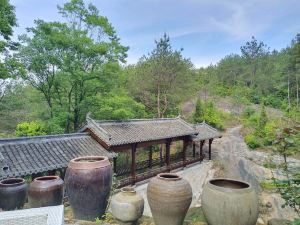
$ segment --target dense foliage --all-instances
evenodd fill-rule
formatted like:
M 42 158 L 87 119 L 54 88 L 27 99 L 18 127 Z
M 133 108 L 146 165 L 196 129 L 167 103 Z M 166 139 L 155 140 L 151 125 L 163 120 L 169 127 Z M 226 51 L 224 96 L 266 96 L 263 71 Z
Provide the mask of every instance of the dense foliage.
M 11 42 L 10 38 L 16 22 L 14 7 L 6 0 L 1 0 L 1 26 L 1 65 L 0 90 L 0 114 L 3 119 L 0 122 L 0 136 L 15 136 L 17 124 L 25 122 L 39 121 L 47 134 L 74 132 L 84 123 L 86 114 L 91 111 L 93 118 L 121 120 L 132 118 L 171 117 L 180 115 L 182 103 L 193 98 L 199 90 L 204 95 L 229 96 L 235 105 L 261 104 L 262 109 L 260 113 L 246 109 L 242 116 L 242 122 L 247 129 L 245 140 L 251 148 L 270 145 L 274 139 L 274 131 L 279 123 L 266 115 L 265 105 L 281 109 L 292 119 L 300 121 L 298 80 L 300 75 L 300 35 L 297 35 L 288 47 L 279 51 L 272 51 L 262 42 L 257 41 L 254 37 L 241 47 L 241 54 L 231 54 L 223 58 L 218 64 L 199 69 L 195 69 L 191 61 L 183 56 L 183 49 L 176 50 L 172 46 L 169 36 L 165 34 L 156 40 L 153 50 L 143 57 L 134 65 L 124 66 L 128 48 L 122 45 L 115 30 L 106 17 L 102 16 L 93 4 L 86 5 L 83 0 L 72 0 L 57 8 L 62 18 L 61 22 L 36 20 L 34 27 L 27 29 L 27 34 L 21 35 L 18 44 Z M 189 121 L 196 123 L 203 121 L 220 129 L 225 128 L 228 115 L 217 108 L 212 100 L 200 97 L 196 103 L 196 111 L 191 114 Z M 7 49 L 13 50 L 9 55 Z
M 231 54 L 220 60 L 218 64 L 209 66 L 208 68 L 199 70 L 199 82 L 203 90 L 209 89 L 210 92 L 221 96 L 231 96 L 237 104 L 250 104 L 248 103 L 262 104 L 287 111 L 297 119 L 300 119 L 299 112 L 299 87 L 300 65 L 300 34 L 298 34 L 288 47 L 279 51 L 274 50 L 272 51 L 262 42 L 258 42 L 254 37 L 241 48 L 241 54 Z M 291 113 L 296 110 L 296 113 Z

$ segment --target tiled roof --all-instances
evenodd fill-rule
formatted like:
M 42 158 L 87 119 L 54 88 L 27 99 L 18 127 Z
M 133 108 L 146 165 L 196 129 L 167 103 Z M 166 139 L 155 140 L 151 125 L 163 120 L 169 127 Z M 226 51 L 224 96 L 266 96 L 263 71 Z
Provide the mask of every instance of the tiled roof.
M 102 121 L 92 120 L 91 118 L 87 118 L 87 123 L 81 130 L 89 129 L 109 146 L 115 146 L 133 143 L 136 143 L 148 141 L 157 140 L 176 137 L 185 136 L 196 134 L 195 129 L 183 120 L 177 117 L 177 118 L 150 119 L 141 119 L 122 121 Z
M 7 177 L 20 176 L 66 167 L 71 159 L 81 156 L 94 155 L 103 155 L 112 158 L 115 153 L 106 150 L 94 139 L 88 133 L 77 133 L 75 134 L 54 135 L 31 137 L 14 138 L 4 139 L 0 139 L 0 179 Z
M 216 129 L 212 127 L 204 122 L 196 124 L 192 125 L 198 134 L 195 136 L 193 136 L 193 140 L 197 140 L 198 141 L 210 139 L 214 138 L 218 138 L 222 137 L 221 133 Z

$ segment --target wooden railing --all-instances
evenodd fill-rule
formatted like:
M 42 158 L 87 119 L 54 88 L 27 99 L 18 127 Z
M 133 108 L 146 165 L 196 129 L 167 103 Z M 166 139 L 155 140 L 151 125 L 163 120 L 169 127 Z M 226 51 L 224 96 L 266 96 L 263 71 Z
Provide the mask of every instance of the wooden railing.
M 139 171 L 137 168 L 137 174 L 134 180 L 130 177 L 130 167 L 128 170 L 126 167 L 126 171 L 128 171 L 128 177 L 119 180 L 119 187 L 122 187 L 133 184 L 136 182 L 139 182 L 150 178 L 155 176 L 160 173 L 167 172 L 183 167 L 187 165 L 195 163 L 203 160 L 204 156 L 200 157 L 199 156 L 194 158 L 187 158 L 185 162 L 181 158 L 177 158 L 177 156 L 173 155 L 173 163 L 171 160 L 171 164 L 169 168 L 165 165 L 162 166 L 157 168 L 148 168 L 148 163 L 147 165 L 146 163 L 147 167 L 140 166 L 145 164 L 142 164 L 149 161 L 147 160 L 143 162 L 140 162 L 139 169 L 140 167 Z M 160 163 L 160 159 L 155 161 L 159 161 L 159 163 L 156 162 L 156 166 L 161 164 Z M 145 169 L 147 170 L 141 172 L 141 168 Z M 124 170 L 120 169 L 120 171 L 125 171 L 125 168 Z M 137 167 L 138 169 L 138 164 Z

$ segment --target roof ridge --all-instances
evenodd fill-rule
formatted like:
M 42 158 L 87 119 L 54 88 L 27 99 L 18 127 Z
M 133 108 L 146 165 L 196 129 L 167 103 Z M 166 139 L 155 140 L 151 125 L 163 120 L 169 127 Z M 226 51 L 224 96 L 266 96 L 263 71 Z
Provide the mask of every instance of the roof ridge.
M 94 120 L 95 122 L 100 123 L 110 123 L 108 122 L 117 123 L 131 122 L 146 121 L 157 121 L 162 120 L 160 121 L 169 120 L 176 120 L 179 118 L 177 117 L 173 118 L 148 118 L 134 119 L 118 120 Z
M 75 133 L 61 134 L 49 135 L 31 136 L 22 137 L 4 138 L 0 138 L 0 145 L 3 144 L 11 142 L 21 141 L 32 140 L 50 139 L 61 138 L 71 137 L 82 136 L 86 136 L 90 135 L 86 132 L 82 132 L 84 133 Z
M 194 130 L 194 127 L 190 124 L 181 118 L 179 117 L 177 117 L 177 118 L 181 123 L 190 128 Z

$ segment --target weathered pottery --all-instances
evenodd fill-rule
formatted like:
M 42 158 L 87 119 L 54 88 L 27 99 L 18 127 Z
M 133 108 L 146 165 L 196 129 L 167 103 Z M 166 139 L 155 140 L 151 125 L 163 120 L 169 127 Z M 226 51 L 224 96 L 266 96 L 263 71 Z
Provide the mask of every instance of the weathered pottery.
M 258 217 L 258 199 L 254 189 L 248 183 L 240 181 L 228 179 L 212 179 L 205 185 L 202 194 L 202 208 L 205 216 L 207 220 L 210 225 L 255 225 Z
M 56 176 L 45 176 L 41 177 L 35 178 L 33 182 L 29 185 L 28 194 L 28 200 L 30 207 L 36 208 L 38 207 L 42 207 L 59 205 L 63 204 L 63 186 L 64 182 L 63 181 L 60 177 Z
M 191 203 L 192 199 L 192 189 L 189 183 L 184 179 L 177 174 L 167 173 L 162 173 L 153 178 L 152 178 L 148 185 L 147 192 L 147 196 L 150 207 L 152 214 L 154 220 L 156 225 L 182 225 L 186 214 Z
M 11 178 L 0 181 L 0 208 L 5 211 L 8 210 L 12 210 L 19 209 L 23 207 L 25 203 L 27 194 L 27 189 L 28 185 L 27 184 L 23 178 Z
M 66 171 L 65 179 L 66 189 L 71 207 L 74 215 L 75 219 L 87 220 L 94 221 L 97 217 L 100 219 L 105 212 L 107 206 L 112 180 L 112 167 L 107 157 L 97 156 L 88 156 L 86 157 L 81 157 L 71 160 Z
M 122 224 L 126 224 L 130 225 L 132 224 L 136 224 L 137 220 L 143 215 L 144 207 L 144 200 L 142 196 L 138 193 L 136 192 L 134 188 L 130 187 L 123 187 L 120 192 L 113 196 L 111 202 L 111 208 L 113 216 Z

